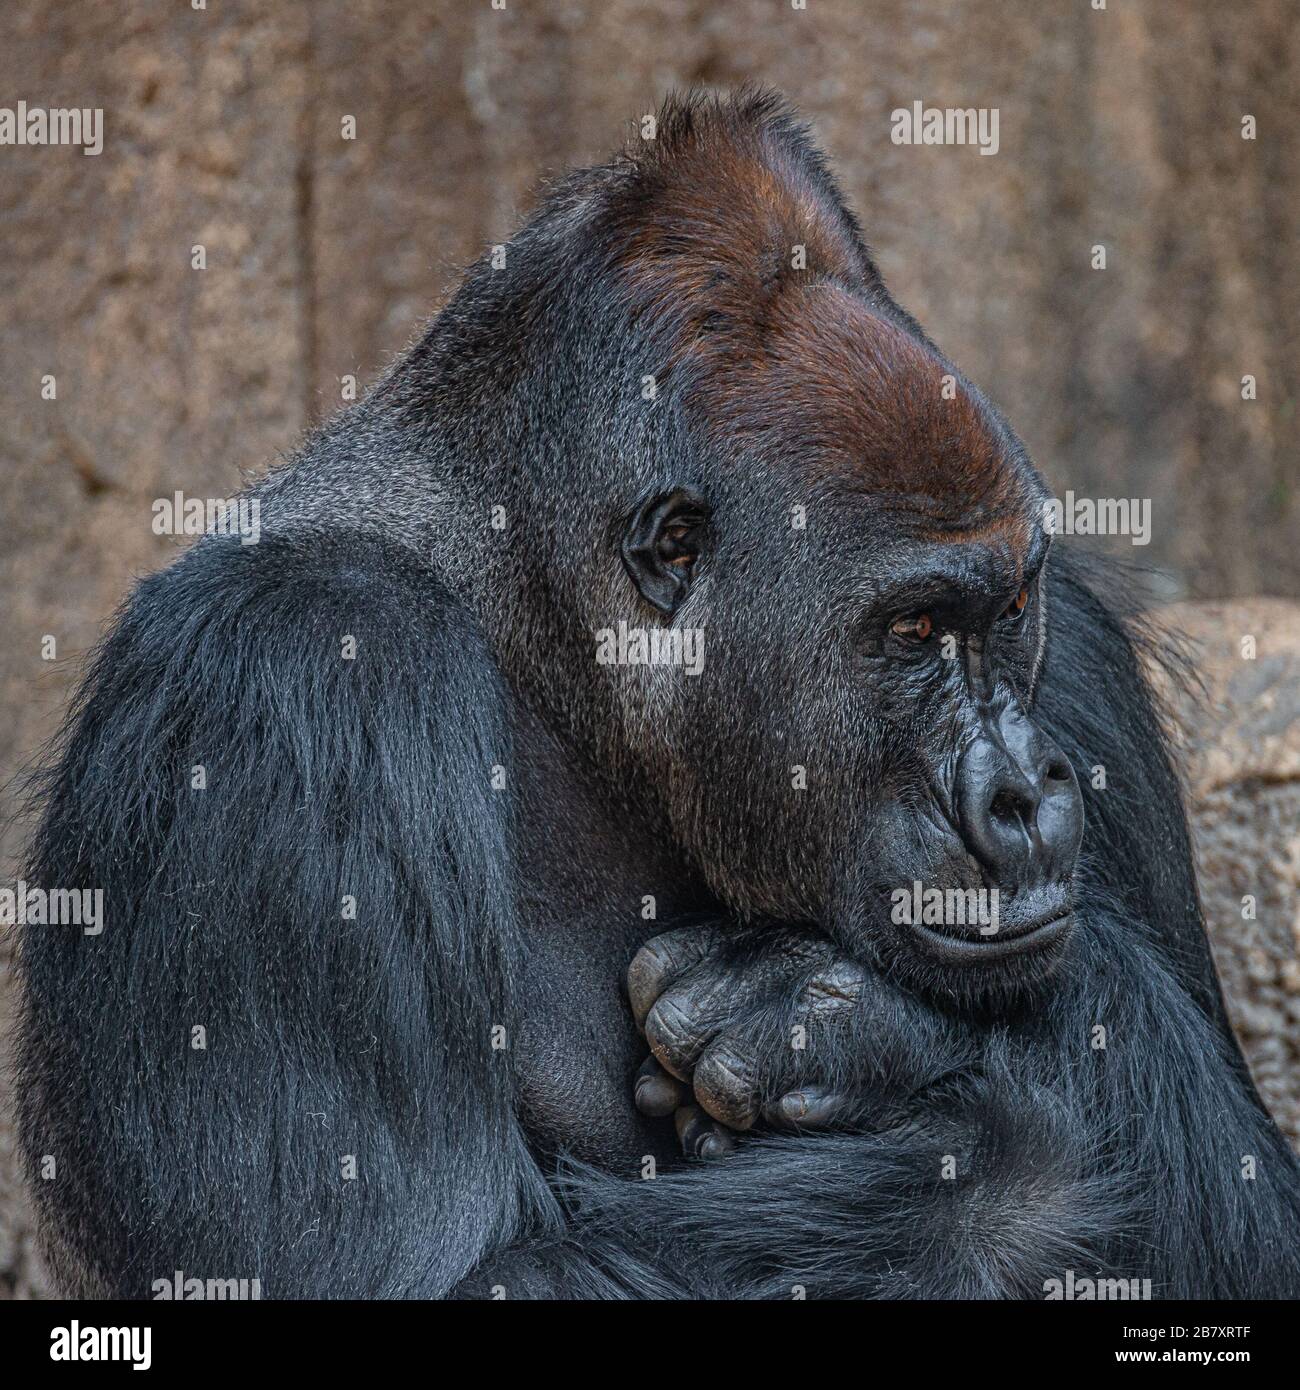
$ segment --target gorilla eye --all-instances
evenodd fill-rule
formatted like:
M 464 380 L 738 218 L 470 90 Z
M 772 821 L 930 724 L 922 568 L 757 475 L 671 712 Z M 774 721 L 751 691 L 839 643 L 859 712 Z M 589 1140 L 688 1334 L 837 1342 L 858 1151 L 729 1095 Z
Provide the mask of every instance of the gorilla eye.
M 1015 621 L 1022 615 L 1029 601 L 1029 587 L 1023 587 L 1001 616 L 1004 620 Z
M 921 614 L 896 620 L 891 626 L 891 631 L 894 635 L 908 640 L 923 641 L 927 639 L 933 630 L 933 624 L 929 614 Z

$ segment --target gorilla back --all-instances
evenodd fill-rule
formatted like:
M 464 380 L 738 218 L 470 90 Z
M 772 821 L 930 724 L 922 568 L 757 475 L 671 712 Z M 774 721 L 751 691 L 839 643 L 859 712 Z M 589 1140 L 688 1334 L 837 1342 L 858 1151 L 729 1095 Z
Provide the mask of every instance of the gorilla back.
M 1255 1094 L 1227 1024 L 1201 924 L 1179 794 L 1128 634 L 1068 555 L 1048 559 L 1041 480 L 1006 422 L 891 299 L 820 156 L 779 99 L 745 92 L 730 102 L 670 102 L 651 141 L 556 183 L 498 263 L 478 263 L 415 348 L 256 487 L 263 537 L 252 547 L 213 534 L 138 588 L 102 645 L 37 789 L 43 810 L 26 878 L 48 888 L 103 888 L 106 930 L 92 938 L 29 926 L 22 941 L 21 1135 L 46 1241 L 69 1290 L 145 1297 L 159 1278 L 258 1278 L 268 1296 L 439 1296 L 504 1286 L 512 1296 L 837 1295 L 1036 1295 L 1067 1268 L 1153 1277 L 1162 1293 L 1295 1293 L 1300 1174 Z M 679 920 L 744 940 L 713 1000 L 737 1002 L 755 975 L 781 980 L 796 927 L 879 986 L 817 1061 L 837 1084 L 890 1104 L 856 1107 L 837 1133 L 747 1138 L 725 1162 L 683 1162 L 670 1125 L 636 1111 L 631 1088 L 645 1049 L 620 984 L 637 949 Z M 897 931 L 887 919 L 890 888 L 917 879 L 958 890 L 1000 887 L 1012 927 L 999 942 Z M 655 639 L 667 660 L 615 660 L 598 655 L 627 633 Z M 747 1062 L 773 1077 L 789 1061 L 780 1039 Z M 1100 794 L 1074 775 L 1101 762 L 1122 785 Z M 671 663 L 688 638 L 708 642 L 695 669 Z M 1100 1060 L 1088 1040 L 1097 1022 L 1114 1040 Z

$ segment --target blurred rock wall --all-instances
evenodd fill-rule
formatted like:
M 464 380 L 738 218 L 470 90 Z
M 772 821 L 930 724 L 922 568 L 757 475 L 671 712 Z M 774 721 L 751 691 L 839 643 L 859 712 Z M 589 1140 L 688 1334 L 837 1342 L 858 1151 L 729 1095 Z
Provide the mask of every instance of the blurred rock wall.
M 1157 623 L 1178 637 L 1177 645 L 1195 662 L 1197 687 L 1167 692 L 1179 733 L 1202 900 L 1215 958 L 1232 1019 L 1260 1091 L 1275 1118 L 1300 1149 L 1300 604 L 1267 599 L 1228 603 L 1180 603 L 1158 610 Z
M 104 151 L 0 147 L 0 779 L 3 783 L 52 729 L 82 656 L 133 576 L 166 562 L 175 545 L 151 532 L 151 501 L 174 493 L 223 497 L 339 404 L 345 375 L 369 381 L 448 291 L 459 266 L 508 236 L 541 176 L 603 155 L 670 88 L 757 80 L 782 88 L 814 119 L 895 291 L 971 376 L 1004 406 L 1057 491 L 1152 500 L 1152 544 L 1118 551 L 1157 567 L 1164 596 L 1300 595 L 1295 408 L 1300 298 L 1295 211 L 1300 160 L 1300 25 L 1288 0 L 1105 0 L 824 0 L 511 0 L 333 1 L 265 6 L 248 0 L 61 6 L 11 0 L 0 23 L 0 103 L 103 108 Z M 913 103 L 998 108 L 1000 151 L 891 144 L 889 113 Z M 1249 954 L 1229 981 L 1268 1032 L 1290 1006 L 1255 980 Z M 1234 815 L 1295 816 L 1253 782 L 1211 787 Z M 0 1217 L 0 1272 L 25 1287 L 20 1217 Z M 11 1175 L 0 1132 L 0 1209 Z M 1240 399 L 1244 375 L 1257 378 L 1257 400 Z M 1244 115 L 1257 121 L 1257 139 L 1240 138 Z

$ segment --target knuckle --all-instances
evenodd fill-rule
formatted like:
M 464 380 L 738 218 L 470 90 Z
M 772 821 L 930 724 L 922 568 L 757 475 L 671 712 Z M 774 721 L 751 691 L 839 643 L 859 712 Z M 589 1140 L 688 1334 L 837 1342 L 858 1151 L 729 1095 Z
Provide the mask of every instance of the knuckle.
M 641 947 L 634 956 L 629 969 L 629 981 L 636 981 L 644 984 L 648 984 L 665 975 L 667 970 L 667 959 L 663 952 L 657 948 L 655 941 Z
M 647 942 L 637 951 L 628 968 L 627 979 L 628 993 L 633 1006 L 642 1014 L 646 1013 L 654 1002 L 690 964 L 690 956 L 683 951 L 679 942 L 674 940 L 678 933 L 666 933 Z
M 679 1066 L 688 1059 L 694 1032 L 693 1022 L 682 1006 L 681 996 L 665 995 L 655 1004 L 646 1019 L 646 1037 L 655 1055 L 662 1064 Z
M 657 1001 L 661 1001 L 683 972 L 682 966 L 663 944 L 663 938 L 658 938 L 639 949 L 628 970 L 628 996 L 638 1020 L 648 1027 L 648 1017 Z
M 696 1097 L 702 1107 L 717 1120 L 733 1128 L 746 1129 L 752 1125 L 757 1111 L 757 1083 L 756 1072 L 752 1059 L 732 1044 L 726 1043 L 710 1048 L 697 1064 L 693 1081 Z
M 689 956 L 690 935 L 679 930 L 663 933 L 649 940 L 642 948 L 642 952 L 650 956 L 664 970 L 679 968 L 681 962 Z
M 807 983 L 803 992 L 804 1003 L 814 1012 L 835 1012 L 848 1009 L 861 1002 L 867 978 L 862 968 L 849 961 L 836 961 L 817 972 Z

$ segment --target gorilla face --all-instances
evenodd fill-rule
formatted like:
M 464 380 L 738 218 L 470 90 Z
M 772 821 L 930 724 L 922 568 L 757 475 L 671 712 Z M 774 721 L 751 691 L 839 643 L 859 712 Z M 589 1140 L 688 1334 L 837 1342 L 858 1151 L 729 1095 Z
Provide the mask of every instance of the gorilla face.
M 752 518 L 730 542 L 725 521 L 698 495 L 683 489 L 643 507 L 629 528 L 624 562 L 643 593 L 671 614 L 671 627 L 702 631 L 704 660 L 698 676 L 676 675 L 655 725 L 664 742 L 662 780 L 676 831 L 724 900 L 745 913 L 817 920 L 857 950 L 865 947 L 897 971 L 974 994 L 1039 977 L 1058 958 L 1070 932 L 1072 880 L 1083 827 L 1082 801 L 1073 770 L 1032 719 L 1033 688 L 1045 637 L 1043 575 L 1048 540 L 1027 516 L 1007 528 L 927 540 L 894 509 L 873 519 L 866 499 L 823 499 L 822 514 L 808 524 L 824 538 L 783 539 L 784 557 L 753 537 Z
M 782 354 L 779 335 L 759 392 L 731 385 L 716 398 L 734 404 L 696 429 L 717 461 L 706 486 L 682 485 L 644 500 L 623 526 L 622 557 L 628 576 L 670 629 L 703 634 L 700 674 L 659 680 L 645 729 L 674 832 L 723 900 L 742 913 L 812 920 L 899 975 L 967 997 L 1019 988 L 1050 973 L 1071 933 L 1072 881 L 1083 828 L 1083 801 L 1069 762 L 1034 722 L 1031 700 L 1046 637 L 1044 487 L 1012 434 L 977 393 L 927 346 L 863 307 L 856 315 L 840 304 L 821 335 Z M 804 306 L 807 316 L 822 312 L 825 296 Z M 758 403 L 738 414 L 736 399 Z
M 973 535 L 948 544 L 895 546 L 877 595 L 865 613 L 859 666 L 879 723 L 879 798 L 865 836 L 873 848 L 850 875 L 831 883 L 832 915 L 849 937 L 867 935 L 882 959 L 915 980 L 941 978 L 948 989 L 962 994 L 997 993 L 1041 979 L 1059 959 L 1070 933 L 1074 872 L 1083 830 L 1083 803 L 1075 775 L 1064 755 L 1034 722 L 1031 700 L 1046 633 L 1044 578 L 1046 536 L 1026 525 L 1029 544 L 1023 550 L 1005 536 Z

